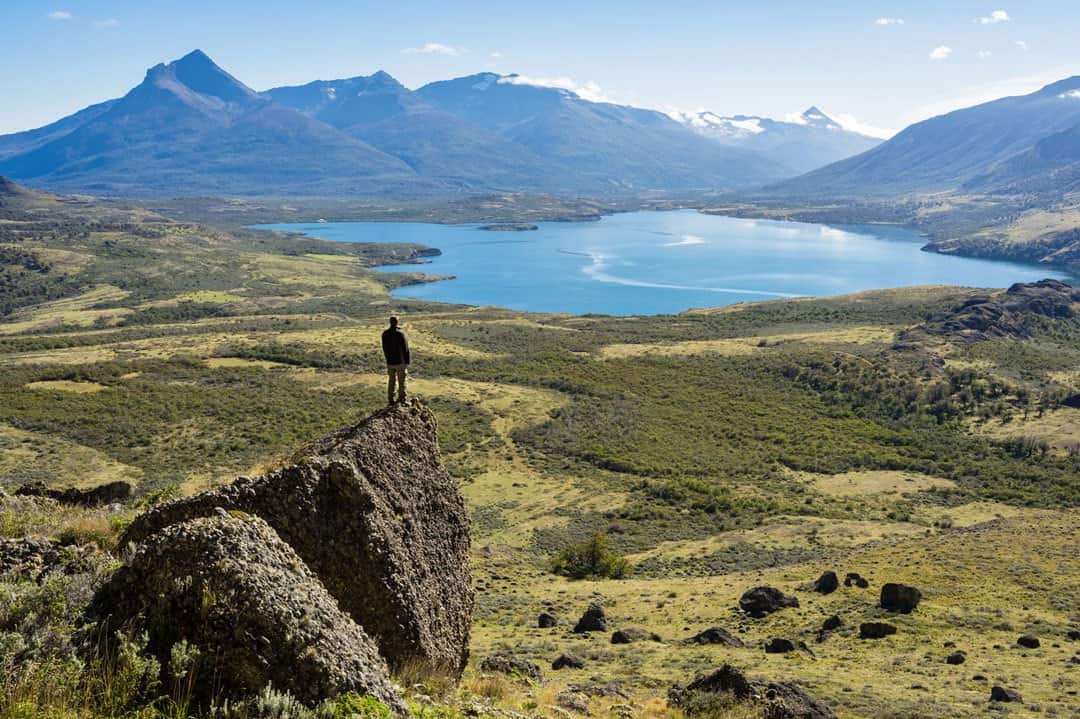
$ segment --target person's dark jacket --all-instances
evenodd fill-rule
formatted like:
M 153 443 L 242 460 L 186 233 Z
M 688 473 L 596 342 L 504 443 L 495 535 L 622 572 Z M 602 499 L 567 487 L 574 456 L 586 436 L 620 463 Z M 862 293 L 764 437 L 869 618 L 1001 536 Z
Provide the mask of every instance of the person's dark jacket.
M 382 332 L 382 346 L 387 365 L 398 365 L 403 364 L 408 365 L 410 362 L 410 354 L 408 342 L 406 335 L 399 327 L 391 327 Z

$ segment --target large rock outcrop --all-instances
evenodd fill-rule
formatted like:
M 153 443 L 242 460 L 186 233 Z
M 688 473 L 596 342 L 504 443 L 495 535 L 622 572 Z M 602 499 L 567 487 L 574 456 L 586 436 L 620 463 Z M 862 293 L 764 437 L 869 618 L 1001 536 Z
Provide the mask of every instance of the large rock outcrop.
M 434 413 L 415 402 L 381 410 L 364 421 L 331 434 L 296 453 L 286 467 L 257 478 L 242 478 L 220 489 L 167 503 L 135 519 L 124 537 L 125 544 L 145 541 L 171 525 L 214 514 L 215 508 L 242 511 L 262 518 L 298 554 L 343 609 L 375 640 L 381 653 L 393 668 L 418 663 L 458 676 L 466 664 L 474 598 L 469 567 L 469 523 L 462 496 L 439 459 Z
M 95 597 L 89 613 L 97 622 L 96 633 L 106 639 L 117 630 L 148 637 L 146 650 L 168 668 L 172 648 L 183 641 L 199 650 L 194 686 L 197 702 L 206 707 L 214 698 L 252 696 L 268 684 L 287 691 L 310 706 L 349 690 L 373 696 L 404 716 L 405 707 L 373 640 L 344 612 L 307 565 L 262 519 L 234 511 L 233 516 L 221 510 L 215 516 L 176 523 L 146 539 Z

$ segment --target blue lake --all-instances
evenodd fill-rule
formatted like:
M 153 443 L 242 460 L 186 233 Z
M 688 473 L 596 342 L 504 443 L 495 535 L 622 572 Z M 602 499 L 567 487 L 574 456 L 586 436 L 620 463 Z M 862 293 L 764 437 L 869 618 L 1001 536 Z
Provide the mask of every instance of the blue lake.
M 870 289 L 932 284 L 997 287 L 1049 277 L 1066 278 L 1065 274 L 1022 264 L 922 253 L 923 238 L 907 229 L 881 225 L 836 226 L 711 216 L 692 211 L 644 211 L 607 216 L 598 222 L 540 223 L 537 231 L 497 232 L 480 230 L 478 225 L 368 222 L 277 224 L 261 228 L 292 231 L 330 240 L 350 242 L 410 242 L 440 249 L 443 254 L 425 265 L 385 267 L 384 271 L 416 270 L 457 276 L 454 280 L 404 287 L 394 294 L 435 301 L 503 307 L 537 312 L 598 313 L 622 315 L 675 313 L 691 308 L 803 296 L 827 296 Z

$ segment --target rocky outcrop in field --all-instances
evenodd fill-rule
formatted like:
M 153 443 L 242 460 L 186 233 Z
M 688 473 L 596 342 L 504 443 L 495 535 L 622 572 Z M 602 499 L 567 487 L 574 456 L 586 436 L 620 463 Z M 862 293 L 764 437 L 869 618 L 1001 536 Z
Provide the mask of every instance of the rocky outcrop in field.
M 400 698 L 390 690 L 387 667 L 425 668 L 459 676 L 467 660 L 473 601 L 469 559 L 469 526 L 462 496 L 440 461 L 434 413 L 415 402 L 384 409 L 297 452 L 282 469 L 160 506 L 135 519 L 124 536 L 124 546 L 136 547 L 131 560 L 96 597 L 92 617 L 101 625 L 148 633 L 152 652 L 159 654 L 182 640 L 199 647 L 204 656 L 215 656 L 215 681 L 236 697 L 271 683 L 311 702 L 345 691 L 364 690 L 400 710 Z

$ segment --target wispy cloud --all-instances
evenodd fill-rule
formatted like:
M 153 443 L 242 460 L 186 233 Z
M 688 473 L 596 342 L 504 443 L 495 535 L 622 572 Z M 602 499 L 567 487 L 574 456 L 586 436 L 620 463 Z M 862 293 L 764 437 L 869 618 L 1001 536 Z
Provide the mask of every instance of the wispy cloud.
M 498 51 L 495 51 L 490 53 L 490 57 L 494 59 L 497 59 L 502 57 L 502 53 Z
M 884 17 L 879 17 L 875 22 L 876 25 L 883 26 L 904 25 L 906 21 L 902 18 Z
M 1023 40 L 1015 40 L 1013 44 L 1021 50 L 1025 52 L 1029 50 L 1029 46 L 1027 42 Z
M 977 54 L 980 59 L 986 59 L 992 56 L 992 52 L 987 50 L 980 50 Z
M 69 11 L 58 10 L 48 13 L 47 17 L 51 20 L 58 21 L 66 21 L 71 20 L 73 16 Z
M 93 27 L 97 29 L 104 29 L 115 28 L 120 24 L 118 20 L 114 18 L 110 18 L 106 19 L 93 21 Z
M 996 24 L 1005 22 L 1009 22 L 1011 18 L 1005 10 L 995 10 L 989 14 L 991 15 L 975 18 L 974 22 L 978 24 L 985 25 Z
M 537 86 L 567 90 L 590 102 L 611 102 L 611 100 L 597 83 L 591 81 L 580 83 L 569 77 L 540 78 L 521 75 L 510 75 L 499 78 L 499 83 Z
M 430 42 L 418 47 L 406 48 L 403 52 L 411 54 L 433 54 L 458 57 L 462 55 L 466 52 L 465 48 L 448 45 L 442 43 Z
M 1080 100 L 1080 90 L 1071 90 L 1062 94 L 1058 96 L 1063 99 L 1076 99 Z
M 929 59 L 932 61 L 943 61 L 949 58 L 953 51 L 949 46 L 941 45 L 932 50 L 929 55 Z

